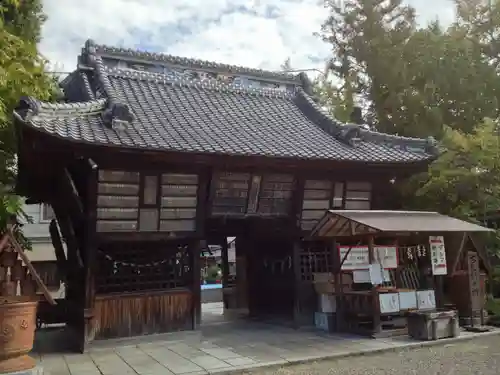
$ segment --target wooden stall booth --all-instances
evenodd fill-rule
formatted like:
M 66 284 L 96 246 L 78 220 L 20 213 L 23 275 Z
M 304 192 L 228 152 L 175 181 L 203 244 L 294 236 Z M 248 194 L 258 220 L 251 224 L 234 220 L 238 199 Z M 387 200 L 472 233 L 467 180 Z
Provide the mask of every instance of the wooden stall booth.
M 408 316 L 415 311 L 443 311 L 448 306 L 452 312 L 456 307 L 447 305 L 450 295 L 446 295 L 444 287 L 445 278 L 449 273 L 449 264 L 455 264 L 463 252 L 463 245 L 445 244 L 445 238 L 449 236 L 491 231 L 486 228 L 433 212 L 401 211 L 351 211 L 329 210 L 312 230 L 310 238 L 330 240 L 334 268 L 326 285 L 330 285 L 329 290 L 325 288 L 325 274 L 317 275 L 317 289 L 320 293 L 322 303 L 329 302 L 335 316 L 336 328 L 341 331 L 348 331 L 371 335 L 377 337 L 387 335 L 404 334 L 408 332 Z M 483 250 L 471 253 L 482 259 Z M 474 298 L 479 291 L 477 288 L 468 298 Z M 474 278 L 474 272 L 469 272 L 469 276 Z M 450 313 L 454 320 L 456 313 Z

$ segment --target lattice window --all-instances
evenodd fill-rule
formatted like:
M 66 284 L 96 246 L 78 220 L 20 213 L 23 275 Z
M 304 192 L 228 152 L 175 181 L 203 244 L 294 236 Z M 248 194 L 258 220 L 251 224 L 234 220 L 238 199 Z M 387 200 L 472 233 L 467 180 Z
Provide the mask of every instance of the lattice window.
M 167 232 L 190 232 L 196 230 L 198 176 L 194 174 L 162 174 L 116 171 L 100 171 L 99 176 L 98 191 L 97 228 L 99 232 L 133 231 L 150 232 L 162 231 Z
M 309 230 L 318 222 L 325 213 L 326 210 L 330 208 L 333 184 L 331 181 L 307 180 L 304 187 L 304 193 L 302 209 L 302 218 L 301 225 L 303 229 Z
M 299 256 L 301 280 L 312 282 L 314 279 L 314 273 L 320 273 L 333 272 L 332 267 L 333 261 L 332 256 L 332 252 L 323 245 L 309 244 L 300 252 Z
M 294 178 L 290 175 L 264 175 L 262 182 L 260 185 L 260 191 L 258 205 L 258 212 L 262 214 L 277 215 L 287 215 L 290 211 L 294 188 Z
M 217 215 L 245 214 L 246 212 L 249 194 L 249 190 L 251 181 L 251 175 L 247 173 L 219 173 L 214 175 L 213 180 L 213 197 L 212 214 Z
M 191 262 L 191 254 L 188 246 L 182 246 L 166 245 L 162 248 L 138 247 L 141 245 L 128 245 L 124 244 L 104 247 L 98 251 L 98 267 L 96 279 L 96 292 L 102 294 L 160 290 L 190 287 L 192 279 Z
M 213 178 L 213 199 L 212 214 L 217 215 L 243 215 L 247 214 L 270 215 L 287 215 L 290 210 L 294 188 L 294 177 L 291 175 L 278 174 L 262 175 L 243 173 L 232 173 L 226 172 L 215 174 Z
M 189 232 L 196 230 L 196 224 L 198 184 L 198 175 L 176 174 L 163 174 L 161 181 L 161 190 L 160 231 L 175 232 Z
M 140 174 L 135 172 L 111 171 L 101 170 L 99 173 L 98 190 L 97 207 L 97 232 L 133 231 L 137 230 L 138 218 L 139 196 L 139 191 L 140 187 L 139 182 Z

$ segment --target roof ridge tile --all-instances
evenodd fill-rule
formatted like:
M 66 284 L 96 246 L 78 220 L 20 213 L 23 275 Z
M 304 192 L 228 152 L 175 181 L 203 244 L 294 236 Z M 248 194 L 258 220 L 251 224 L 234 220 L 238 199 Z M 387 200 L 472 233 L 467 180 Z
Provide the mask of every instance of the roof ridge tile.
M 291 83 L 300 83 L 300 78 L 296 75 L 284 72 L 276 72 L 227 64 L 213 62 L 205 60 L 177 56 L 161 53 L 156 53 L 125 48 L 96 44 L 93 40 L 89 39 L 85 44 L 94 47 L 97 53 L 114 55 L 138 59 L 142 59 L 149 62 L 158 62 L 189 67 L 195 69 L 205 69 L 214 70 L 222 72 L 237 73 L 255 77 L 287 81 Z

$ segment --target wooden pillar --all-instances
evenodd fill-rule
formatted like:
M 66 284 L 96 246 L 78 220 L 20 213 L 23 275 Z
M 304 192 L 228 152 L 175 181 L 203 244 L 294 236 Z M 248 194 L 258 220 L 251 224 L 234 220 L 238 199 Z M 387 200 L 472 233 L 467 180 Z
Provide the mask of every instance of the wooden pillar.
M 381 319 L 380 306 L 377 288 L 376 285 L 373 285 L 371 291 L 372 298 L 373 318 L 373 333 L 376 334 L 381 331 Z M 368 236 L 368 243 L 369 261 L 370 265 L 374 263 L 375 259 L 375 255 L 374 236 Z
M 228 287 L 229 281 L 229 267 L 228 250 L 228 246 L 227 237 L 224 236 L 221 240 L 221 246 L 222 268 L 222 284 L 223 290 Z M 228 309 L 228 298 L 227 294 L 223 292 L 223 301 L 224 309 Z
M 249 298 L 248 277 L 247 250 L 249 246 L 248 241 L 248 237 L 244 236 L 237 236 L 235 240 L 236 248 L 236 299 L 237 309 L 244 309 L 248 311 L 249 307 Z
M 200 172 L 198 176 L 197 202 L 196 225 L 196 233 L 198 240 L 192 247 L 192 259 L 191 263 L 192 267 L 192 303 L 193 329 L 197 329 L 202 322 L 201 313 L 201 271 L 200 258 L 202 250 L 208 247 L 208 245 L 205 239 L 206 237 L 206 222 L 208 211 L 208 198 L 210 178 L 210 170 L 205 170 Z
M 294 283 L 293 287 L 294 299 L 294 304 L 293 319 L 295 327 L 297 328 L 301 325 L 302 317 L 301 318 L 302 311 L 301 307 L 302 281 L 300 262 L 301 242 L 297 240 L 293 241 L 292 248 L 292 261 L 294 276 Z
M 292 244 L 292 261 L 294 276 L 294 292 L 294 306 L 293 317 L 295 327 L 302 325 L 304 314 L 307 314 L 303 306 L 305 299 L 307 285 L 302 280 L 302 275 L 300 254 L 302 250 L 303 243 L 300 237 L 301 230 L 301 217 L 304 192 L 305 180 L 303 177 L 298 177 L 295 182 L 295 188 L 292 199 L 291 212 L 291 216 L 294 221 L 290 223 L 291 225 L 292 233 L 298 233 L 296 234 Z
M 332 272 L 334 276 L 335 288 L 335 297 L 336 309 L 335 313 L 336 325 L 336 330 L 340 332 L 344 331 L 345 327 L 344 311 L 343 300 L 343 288 L 341 274 L 341 262 L 339 250 L 337 242 L 335 237 L 330 244 L 330 248 L 332 263 Z
M 87 162 L 87 176 L 86 197 L 84 208 L 85 215 L 84 246 L 83 248 L 85 256 L 84 263 L 84 277 L 85 293 L 83 315 L 83 327 L 84 338 L 82 344 L 82 353 L 86 346 L 93 338 L 93 329 L 92 325 L 93 311 L 95 300 L 95 274 L 97 249 L 96 236 L 97 207 L 98 167 L 90 158 Z
M 197 329 L 202 322 L 201 307 L 201 268 L 200 259 L 201 253 L 208 245 L 205 240 L 198 240 L 190 247 L 191 255 L 192 277 L 192 315 L 193 319 L 192 326 L 193 330 Z

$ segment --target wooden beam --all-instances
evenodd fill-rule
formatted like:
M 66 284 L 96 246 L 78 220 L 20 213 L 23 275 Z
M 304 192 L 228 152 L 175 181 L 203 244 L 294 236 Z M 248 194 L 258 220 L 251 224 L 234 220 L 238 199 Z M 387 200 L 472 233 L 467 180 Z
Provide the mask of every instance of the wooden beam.
M 66 282 L 67 280 L 67 273 L 69 269 L 63 244 L 61 236 L 55 219 L 52 219 L 49 225 L 49 231 L 56 258 L 57 270 L 60 279 Z
M 342 259 L 339 265 L 338 271 L 337 269 L 336 271 L 337 273 L 341 272 L 342 267 L 344 263 L 349 255 L 353 247 L 354 246 L 350 246 L 347 251 L 343 258 Z M 338 254 L 340 253 L 339 251 Z
M 452 276 L 454 275 L 464 249 L 468 235 L 465 231 L 462 236 L 461 242 L 458 250 L 456 253 L 455 259 L 453 260 L 451 269 L 450 276 Z

